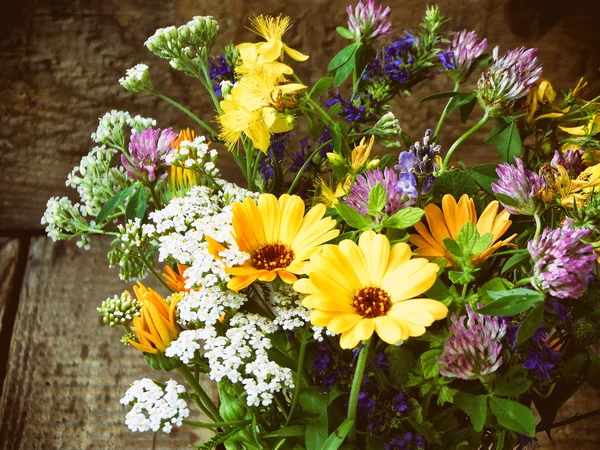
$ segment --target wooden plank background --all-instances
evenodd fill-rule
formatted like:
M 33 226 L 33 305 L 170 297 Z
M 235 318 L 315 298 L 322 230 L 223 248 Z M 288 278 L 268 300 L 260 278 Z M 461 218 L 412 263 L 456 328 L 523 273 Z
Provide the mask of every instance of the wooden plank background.
M 184 23 L 195 15 L 214 15 L 221 24 L 220 42 L 254 39 L 244 27 L 252 14 L 289 14 L 295 25 L 286 37 L 290 45 L 312 56 L 307 63 L 295 66 L 302 79 L 312 83 L 322 75 L 322 69 L 343 43 L 333 30 L 345 21 L 346 0 L 134 0 L 126 2 L 114 0 L 24 0 L 0 4 L 0 203 L 0 449 L 119 449 L 182 448 L 203 438 L 183 430 L 171 434 L 131 433 L 122 423 L 126 409 L 117 402 L 134 379 L 154 375 L 135 351 L 119 344 L 119 333 L 102 325 L 95 308 L 104 298 L 124 288 L 115 271 L 107 269 L 107 240 L 95 239 L 89 252 L 78 251 L 72 243 L 54 244 L 41 234 L 40 218 L 49 195 L 73 195 L 63 184 L 68 172 L 93 145 L 89 137 L 101 115 L 113 108 L 156 118 L 161 126 L 193 126 L 186 116 L 149 96 L 129 94 L 116 83 L 126 69 L 141 61 L 150 65 L 154 85 L 162 92 L 185 104 L 207 121 L 212 119 L 212 109 L 191 79 L 173 70 L 143 49 L 143 43 L 158 27 Z M 583 75 L 590 81 L 589 99 L 600 93 L 600 40 L 597 30 L 600 1 L 563 2 L 543 0 L 440 0 L 443 13 L 452 18 L 449 27 L 475 29 L 504 51 L 522 45 L 538 47 L 545 75 L 559 89 L 568 89 Z M 435 102 L 419 104 L 417 100 L 431 92 L 449 89 L 449 83 L 442 75 L 395 105 L 404 130 L 417 135 L 435 124 L 442 105 Z M 542 449 L 597 449 L 600 435 L 594 419 L 554 431 L 554 442 L 541 438 Z M 406 0 L 392 4 L 395 31 L 418 24 L 427 1 Z M 600 399 L 596 391 L 584 389 L 558 414 L 561 420 L 599 407 Z M 483 131 L 459 150 L 459 157 L 469 164 L 494 161 L 494 151 L 483 145 Z M 444 129 L 441 142 L 445 148 L 466 129 L 453 115 Z M 224 153 L 220 164 L 229 179 L 240 180 L 230 158 Z

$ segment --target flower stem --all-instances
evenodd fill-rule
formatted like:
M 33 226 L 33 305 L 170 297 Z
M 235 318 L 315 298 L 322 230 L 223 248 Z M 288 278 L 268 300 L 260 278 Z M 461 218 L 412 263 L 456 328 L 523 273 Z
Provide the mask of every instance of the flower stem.
M 138 252 L 138 256 L 146 267 L 161 284 L 171 293 L 175 292 L 174 291 L 155 270 L 153 264 L 150 264 L 147 260 L 141 253 L 142 252 Z
M 334 125 L 335 123 L 327 113 L 316 101 L 311 98 L 310 98 L 307 93 L 306 99 L 308 104 L 310 104 L 314 110 L 318 113 L 323 120 L 325 122 L 329 124 L 330 125 Z
M 178 368 L 179 372 L 196 394 L 198 406 L 202 409 L 209 418 L 215 422 L 222 421 L 218 410 L 210 398 L 202 388 L 190 370 L 186 365 L 183 365 Z
M 207 423 L 189 420 L 183 420 L 183 424 L 187 426 L 191 426 L 201 428 L 225 428 L 229 427 L 246 425 L 251 423 L 252 421 L 248 419 L 244 420 L 241 420 L 229 422 L 221 422 Z
M 541 232 L 542 224 L 539 214 L 535 214 L 534 217 L 536 224 L 536 230 L 534 235 L 534 239 L 538 237 Z
M 443 173 L 447 168 L 449 164 L 451 156 L 458 146 L 480 128 L 488 121 L 490 117 L 487 111 L 482 118 L 470 129 L 457 139 L 448 151 L 440 169 L 440 173 Z
M 363 379 L 363 375 L 365 370 L 371 339 L 369 339 L 363 342 L 363 347 L 360 351 L 356 365 L 354 376 L 352 383 L 348 406 L 347 420 L 356 422 L 358 400 Z
M 296 185 L 299 181 L 303 172 L 304 172 L 312 160 L 321 150 L 321 149 L 330 144 L 331 140 L 328 140 L 314 150 L 311 154 L 306 160 L 300 169 L 297 173 L 288 190 L 287 194 L 292 194 L 294 189 Z
M 157 91 L 151 92 L 158 97 L 166 101 L 172 105 L 179 109 L 190 117 L 214 136 L 218 136 L 218 134 L 215 130 L 189 110 L 174 100 L 164 95 Z
M 300 391 L 300 386 L 303 372 L 305 355 L 305 351 L 307 343 L 309 333 L 305 330 L 303 330 L 301 341 L 299 354 L 298 359 L 298 366 L 294 390 L 290 408 L 289 416 L 287 418 L 285 425 L 286 427 L 290 422 L 296 409 Z
M 449 112 L 449 107 L 454 97 L 450 97 L 441 115 L 433 135 L 433 140 L 435 141 L 441 129 L 443 123 Z M 455 85 L 453 92 L 457 92 L 460 86 L 461 85 L 457 82 Z

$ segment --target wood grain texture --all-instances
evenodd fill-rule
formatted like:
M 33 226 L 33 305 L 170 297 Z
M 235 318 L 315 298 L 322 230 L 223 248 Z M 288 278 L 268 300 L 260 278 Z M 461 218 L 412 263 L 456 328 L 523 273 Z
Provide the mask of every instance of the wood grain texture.
M 194 126 L 187 116 L 153 97 L 128 93 L 116 83 L 128 68 L 139 62 L 150 63 L 153 83 L 160 91 L 185 104 L 205 120 L 211 121 L 214 113 L 207 96 L 193 79 L 168 68 L 167 64 L 147 52 L 142 43 L 159 27 L 184 23 L 195 15 L 213 15 L 221 24 L 220 43 L 256 40 L 255 36 L 245 28 L 248 18 L 256 14 L 289 14 L 295 25 L 285 36 L 288 44 L 312 55 L 307 63 L 295 65 L 297 72 L 309 84 L 320 78 L 328 61 L 345 43 L 335 32 L 335 27 L 346 22 L 345 7 L 349 0 L 166 0 L 104 1 L 74 0 L 24 0 L 0 4 L 0 57 L 4 64 L 0 76 L 0 114 L 3 118 L 0 137 L 0 229 L 41 229 L 39 221 L 49 195 L 74 195 L 64 184 L 67 174 L 92 147 L 89 135 L 97 127 L 97 118 L 112 109 L 124 109 L 157 119 L 160 126 Z M 574 2 L 548 2 L 544 0 L 439 0 L 443 13 L 452 19 L 447 29 L 474 28 L 504 51 L 520 45 L 538 46 L 545 73 L 558 89 L 568 89 L 582 75 L 591 80 L 589 96 L 600 93 L 600 48 L 595 19 L 600 11 L 600 2 L 593 0 Z M 429 93 L 449 89 L 452 84 L 442 75 L 416 89 L 413 97 L 402 97 L 395 108 L 405 131 L 417 137 L 434 125 L 443 105 L 441 101 L 418 104 L 418 100 Z M 397 32 L 419 23 L 427 2 L 423 0 L 406 0 L 392 5 L 392 21 Z M 484 129 L 456 153 L 469 164 L 494 161 L 495 151 L 483 145 Z M 441 143 L 445 149 L 466 129 L 453 113 L 443 132 Z M 226 177 L 234 181 L 241 178 L 226 152 L 222 157 L 222 166 Z
M 5 316 L 8 308 L 10 307 L 9 302 L 14 300 L 11 295 L 15 288 L 15 278 L 19 253 L 19 248 L 20 244 L 18 239 L 10 238 L 0 238 L 0 336 L 5 325 Z
M 54 244 L 47 238 L 34 238 L 30 250 L 29 259 L 10 348 L 10 354 L 0 407 L 0 448 L 15 450 L 60 449 L 155 449 L 186 448 L 189 444 L 201 441 L 208 435 L 184 429 L 176 430 L 171 434 L 131 433 L 123 423 L 128 408 L 120 405 L 119 401 L 132 381 L 145 377 L 166 381 L 171 377 L 181 382 L 176 373 L 169 374 L 152 371 L 145 363 L 140 352 L 119 342 L 120 332 L 105 326 L 95 308 L 104 298 L 120 291 L 125 287 L 114 270 L 108 270 L 105 254 L 108 249 L 107 242 L 94 241 L 94 247 L 83 255 L 70 243 Z M 204 388 L 212 386 L 210 381 Z

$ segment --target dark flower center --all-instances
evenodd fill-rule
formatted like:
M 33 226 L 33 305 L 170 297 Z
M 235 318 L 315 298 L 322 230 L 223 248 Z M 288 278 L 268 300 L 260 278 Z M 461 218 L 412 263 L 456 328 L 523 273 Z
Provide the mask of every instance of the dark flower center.
M 392 303 L 389 294 L 385 291 L 378 287 L 366 287 L 357 292 L 354 296 L 353 301 L 353 305 L 358 314 L 366 318 L 373 318 L 385 315 L 390 310 Z
M 252 264 L 256 269 L 263 270 L 274 270 L 288 267 L 294 259 L 294 252 L 285 245 L 278 243 L 266 243 L 257 248 L 252 257 Z

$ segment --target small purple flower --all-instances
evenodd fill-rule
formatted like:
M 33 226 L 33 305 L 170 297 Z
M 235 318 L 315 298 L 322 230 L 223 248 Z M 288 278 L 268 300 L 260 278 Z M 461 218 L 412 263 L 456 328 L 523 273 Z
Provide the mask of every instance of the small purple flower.
M 209 62 L 209 70 L 208 72 L 210 80 L 214 82 L 213 89 L 215 93 L 218 97 L 222 97 L 221 84 L 222 81 L 229 81 L 233 83 L 235 81 L 234 76 L 233 70 L 227 61 L 227 58 L 223 55 L 211 58 Z
M 324 129 L 322 134 L 318 139 L 319 144 L 324 144 L 324 143 L 332 140 L 329 124 Z M 334 148 L 333 142 L 326 145 L 320 150 L 320 154 L 321 158 L 325 158 L 328 153 L 333 152 Z
M 413 46 L 415 39 L 412 35 L 407 33 L 406 37 L 395 41 L 390 45 L 384 48 L 381 53 L 368 62 L 363 77 L 364 80 L 375 78 L 382 79 L 385 83 L 394 84 L 394 83 L 401 84 L 405 83 L 412 79 L 417 80 L 427 74 L 426 69 L 422 68 L 416 73 L 411 72 L 415 58 L 412 52 Z
M 161 129 L 147 128 L 140 133 L 133 131 L 129 145 L 129 157 L 123 154 L 121 156 L 121 161 L 123 166 L 126 170 L 128 177 L 138 180 L 146 180 L 152 182 L 158 179 L 164 179 L 167 175 L 165 157 L 172 151 L 171 144 L 178 136 L 171 128 L 166 129 L 161 132 Z
M 453 60 L 453 52 L 451 51 L 447 51 L 445 52 L 440 52 L 439 51 L 438 56 L 444 67 L 448 70 L 452 70 L 455 68 Z
M 487 40 L 485 39 L 478 43 L 479 37 L 474 31 L 463 30 L 454 34 L 452 42 L 444 54 L 449 55 L 446 62 L 442 57 L 442 53 L 440 56 L 445 67 L 449 72 L 450 77 L 457 83 L 464 83 L 475 68 L 475 62 L 483 53 L 487 47 Z
M 385 372 L 389 372 L 390 366 L 389 360 L 387 354 L 384 352 L 378 354 L 377 355 L 372 362 L 380 369 Z
M 537 59 L 536 55 L 537 49 L 518 48 L 510 51 L 501 58 L 497 57 L 499 48 L 495 47 L 493 51 L 493 58 L 494 62 L 488 71 L 481 76 L 478 82 L 478 95 L 487 107 L 488 113 L 494 116 L 502 115 L 504 111 L 504 103 L 524 97 L 541 77 L 542 73 L 542 68 Z
M 369 208 L 369 195 L 371 191 L 377 184 L 381 184 L 385 190 L 387 199 L 383 212 L 390 216 L 401 209 L 414 204 L 416 200 L 415 196 L 406 195 L 403 191 L 399 191 L 396 187 L 400 181 L 400 175 L 387 167 L 383 170 L 377 169 L 365 171 L 363 175 L 358 175 L 353 185 L 351 186 L 349 195 L 344 198 L 345 203 L 363 215 L 367 217 Z
M 555 366 L 557 361 L 561 353 L 549 347 L 544 348 L 539 350 L 532 350 L 527 353 L 523 367 L 535 371 L 538 377 L 542 380 L 549 380 L 551 377 L 551 371 Z
M 263 180 L 267 181 L 273 178 L 274 174 L 274 164 L 273 158 L 276 158 L 278 163 L 282 162 L 284 156 L 284 152 L 288 142 L 289 132 L 277 133 L 272 135 L 269 150 L 266 154 L 262 156 L 260 163 L 261 163 L 260 167 L 263 178 Z
M 578 298 L 582 296 L 596 267 L 596 260 L 597 256 L 592 245 L 584 243 L 582 239 L 590 235 L 590 229 L 572 229 L 573 221 L 568 219 L 562 228 L 556 229 L 546 228 L 540 236 L 530 241 L 527 248 L 534 262 L 532 282 L 533 286 L 540 291 L 558 298 Z
M 402 438 L 394 438 L 384 444 L 384 450 L 420 450 L 425 448 L 425 440 L 423 436 L 417 435 L 416 436 L 410 432 L 406 432 Z
M 544 178 L 540 178 L 536 173 L 524 168 L 522 160 L 518 157 L 514 157 L 516 165 L 506 164 L 499 165 L 496 171 L 499 178 L 497 183 L 492 183 L 491 187 L 494 193 L 508 197 L 513 203 L 507 204 L 501 197 L 499 200 L 510 214 L 520 214 L 532 216 L 540 212 L 544 205 L 542 201 L 537 195 L 540 190 L 545 187 L 546 183 Z
M 367 42 L 378 38 L 387 36 L 391 29 L 390 15 L 391 11 L 389 7 L 384 8 L 380 5 L 377 9 L 373 0 L 360 0 L 353 11 L 352 5 L 347 7 L 347 11 L 349 16 L 348 27 L 354 36 L 356 41 Z
M 555 310 L 558 318 L 563 321 L 567 321 L 569 312 L 569 307 L 558 301 L 555 301 L 552 303 Z
M 400 172 L 413 174 L 417 182 L 418 189 L 424 196 L 430 192 L 435 180 L 433 173 L 439 170 L 437 162 L 441 147 L 430 141 L 434 131 L 427 129 L 422 141 L 417 141 L 406 151 L 400 153 L 398 163 L 394 168 Z
M 366 392 L 360 391 L 358 398 L 358 409 L 361 414 L 370 414 L 376 406 L 377 404 L 373 399 L 368 396 Z
M 409 397 L 404 391 L 400 390 L 398 394 L 394 397 L 393 402 L 393 406 L 395 410 L 401 414 L 403 414 L 410 409 Z
M 519 447 L 518 450 L 533 450 L 540 447 L 536 438 L 529 437 L 521 434 L 518 434 Z
M 476 313 L 467 305 L 467 316 L 463 315 L 458 318 L 453 313 L 452 318 L 453 326 L 448 329 L 453 335 L 447 339 L 442 356 L 437 359 L 440 364 L 440 373 L 447 377 L 454 377 L 464 379 L 474 379 L 481 375 L 486 375 L 494 372 L 501 366 L 503 361 L 500 353 L 503 347 L 501 340 L 506 333 L 506 323 L 499 318 L 486 316 Z
M 326 345 L 320 342 L 317 347 L 317 352 L 314 359 L 314 367 L 317 372 L 323 372 L 327 370 L 329 366 L 330 362 L 330 356 Z
M 579 174 L 585 170 L 586 166 L 583 161 L 584 151 L 573 148 L 570 148 L 567 152 L 563 153 L 556 151 L 554 156 L 550 163 L 553 168 L 558 168 L 559 165 L 563 167 L 567 172 L 570 178 L 577 178 Z

